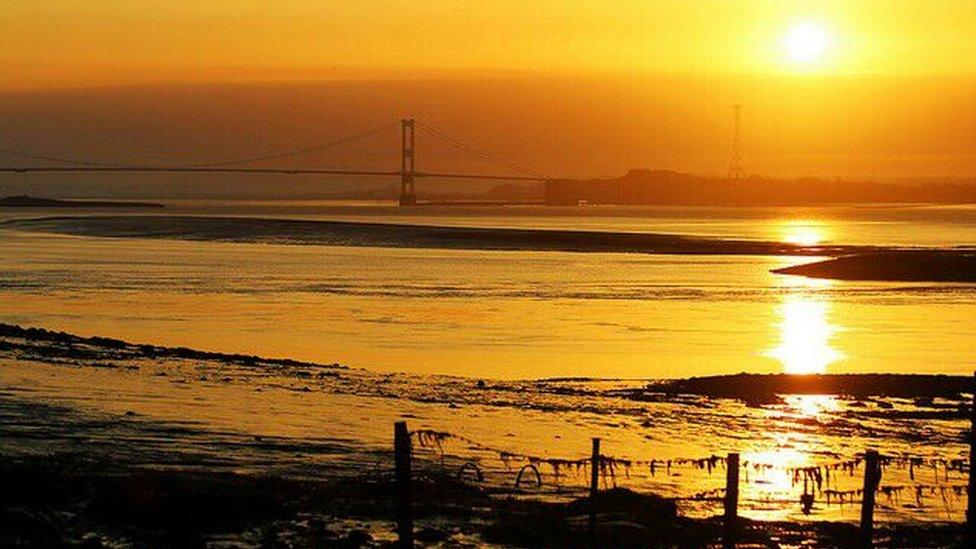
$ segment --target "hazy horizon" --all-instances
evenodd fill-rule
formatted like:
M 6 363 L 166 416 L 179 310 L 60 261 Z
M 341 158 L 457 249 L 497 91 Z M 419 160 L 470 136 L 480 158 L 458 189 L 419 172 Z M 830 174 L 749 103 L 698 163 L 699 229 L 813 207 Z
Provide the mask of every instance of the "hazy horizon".
M 734 103 L 743 105 L 743 144 L 746 173 L 775 177 L 838 177 L 847 179 L 966 178 L 976 176 L 976 112 L 962 108 L 976 78 L 958 76 L 746 75 L 618 75 L 605 76 L 499 76 L 258 83 L 176 84 L 0 93 L 4 129 L 0 146 L 41 154 L 144 165 L 173 165 L 220 160 L 309 146 L 392 123 L 404 116 L 415 117 L 479 147 L 528 165 L 551 177 L 595 177 L 620 175 L 634 168 L 665 169 L 704 175 L 724 175 L 728 170 Z M 321 154 L 256 164 L 262 166 L 398 169 L 397 134 L 393 130 L 327 155 Z M 491 171 L 490 167 L 436 143 L 419 142 L 418 169 L 432 171 Z M 45 185 L 89 185 L 95 176 L 2 174 L 0 184 L 12 188 L 36 187 L 41 194 Z M 176 184 L 227 185 L 227 178 L 170 175 L 147 178 Z M 96 177 L 111 186 L 147 181 L 146 177 L 101 174 Z M 3 165 L 43 164 L 4 156 Z
M 287 0 L 268 5 L 235 0 L 204 4 L 156 1 L 96 3 L 67 0 L 44 3 L 10 0 L 0 16 L 0 30 L 12 46 L 0 49 L 0 102 L 0 146 L 50 155 L 139 164 L 171 164 L 229 158 L 312 145 L 406 117 L 415 117 L 456 137 L 555 177 L 615 176 L 634 168 L 667 169 L 705 175 L 727 174 L 733 129 L 732 105 L 743 105 L 742 136 L 746 173 L 777 177 L 811 176 L 874 179 L 976 176 L 976 112 L 971 107 L 976 71 L 968 61 L 976 55 L 968 22 L 976 18 L 976 4 L 960 0 L 931 3 L 912 0 L 875 1 L 673 0 L 619 2 L 612 6 L 593 0 L 565 4 L 548 0 L 532 2 L 322 2 Z M 338 157 L 304 157 L 289 165 L 398 168 L 395 134 L 386 140 L 341 150 Z M 462 160 L 421 142 L 419 162 L 424 169 L 456 168 Z M 77 175 L 1 176 L 0 183 L 71 183 L 86 179 Z M 166 176 L 161 181 L 228 185 L 212 179 Z M 100 180 L 124 183 L 132 178 L 105 176 Z

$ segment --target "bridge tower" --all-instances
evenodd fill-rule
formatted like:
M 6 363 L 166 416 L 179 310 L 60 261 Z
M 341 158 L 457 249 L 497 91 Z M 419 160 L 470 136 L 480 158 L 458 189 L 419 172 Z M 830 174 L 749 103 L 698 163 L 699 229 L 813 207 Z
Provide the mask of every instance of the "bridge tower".
M 399 206 L 412 206 L 417 204 L 415 181 L 415 122 L 413 118 L 401 120 L 401 190 L 399 201 Z

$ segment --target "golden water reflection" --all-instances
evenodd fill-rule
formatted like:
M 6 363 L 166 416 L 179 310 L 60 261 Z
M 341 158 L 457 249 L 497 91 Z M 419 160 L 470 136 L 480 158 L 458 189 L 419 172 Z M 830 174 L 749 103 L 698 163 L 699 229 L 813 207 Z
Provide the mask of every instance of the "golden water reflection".
M 794 469 L 811 467 L 817 464 L 814 458 L 815 452 L 826 450 L 826 440 L 815 434 L 799 432 L 768 432 L 764 447 L 743 452 L 747 473 L 750 477 L 751 496 L 761 500 L 788 501 L 796 497 L 797 491 L 802 489 L 804 493 L 809 493 L 816 488 L 794 474 Z M 829 395 L 812 395 L 784 395 L 785 413 L 806 418 L 816 418 L 823 414 L 840 411 L 841 406 L 836 397 Z M 779 519 L 787 519 L 792 511 L 785 507 Z M 757 466 L 757 464 L 767 465 L 773 467 Z
M 810 374 L 825 373 L 829 365 L 843 358 L 842 354 L 832 346 L 832 338 L 840 328 L 831 321 L 831 304 L 827 295 L 809 290 L 829 286 L 829 281 L 821 281 L 797 278 L 792 283 L 802 287 L 790 291 L 784 295 L 782 303 L 778 307 L 778 323 L 776 327 L 779 340 L 777 345 L 765 353 L 768 357 L 776 359 L 783 365 L 784 372 L 792 374 Z
M 830 240 L 830 228 L 824 222 L 811 220 L 790 220 L 780 224 L 778 232 L 780 240 L 787 243 L 803 246 L 817 246 L 829 240 Z
M 836 412 L 841 408 L 835 396 L 829 395 L 791 395 L 784 398 L 786 405 L 793 411 L 803 416 L 810 417 L 816 417 L 828 412 Z
M 760 491 L 769 494 L 773 493 L 782 494 L 792 493 L 794 480 L 789 468 L 809 467 L 810 463 L 808 454 L 792 448 L 783 448 L 779 448 L 748 452 L 743 455 L 743 459 L 748 463 L 754 463 L 765 464 L 775 466 L 770 469 L 762 469 L 750 472 L 753 476 L 750 480 Z

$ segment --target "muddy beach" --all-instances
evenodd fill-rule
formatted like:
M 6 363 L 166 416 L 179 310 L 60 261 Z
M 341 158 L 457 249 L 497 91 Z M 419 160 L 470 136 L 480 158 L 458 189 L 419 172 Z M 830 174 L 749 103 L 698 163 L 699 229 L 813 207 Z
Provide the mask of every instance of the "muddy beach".
M 4 479 L 3 522 L 17 525 L 4 531 L 3 545 L 152 546 L 283 546 L 363 547 L 391 545 L 395 540 L 391 438 L 391 421 L 407 419 L 418 430 L 443 423 L 430 407 L 446 415 L 471 413 L 474 399 L 487 399 L 495 409 L 526 408 L 547 416 L 569 413 L 551 400 L 555 395 L 565 406 L 592 407 L 597 415 L 614 407 L 618 418 L 647 413 L 645 406 L 666 406 L 712 414 L 730 405 L 762 410 L 784 406 L 782 392 L 806 393 L 813 389 L 772 376 L 613 383 L 572 379 L 513 382 L 440 379 L 433 386 L 416 379 L 376 374 L 345 366 L 190 350 L 5 325 L 0 326 L 0 463 Z M 513 490 L 506 478 L 521 466 L 513 451 L 502 465 L 490 449 L 415 442 L 416 540 L 426 546 L 584 546 L 588 501 L 584 489 L 565 471 L 562 480 L 536 458 L 545 486 L 539 490 Z M 695 468 L 643 480 L 636 469 L 606 480 L 600 497 L 600 536 L 615 546 L 707 547 L 723 541 L 721 509 L 675 497 L 677 486 L 687 483 L 696 490 L 719 478 Z M 852 411 L 870 418 L 858 430 L 875 432 L 878 422 L 912 422 L 875 402 L 888 402 L 885 390 L 899 386 L 893 409 L 920 397 L 948 426 L 958 423 L 966 379 L 917 375 L 909 385 L 897 376 L 824 376 L 822 390 L 849 395 Z M 857 524 L 820 500 L 821 513 L 794 522 L 744 510 L 741 529 L 736 535 L 744 547 L 854 547 L 858 542 Z M 316 408 L 320 415 L 309 424 L 313 437 L 286 414 L 274 425 L 251 425 L 236 407 L 187 418 L 192 402 L 207 407 L 207 393 L 194 394 L 193 384 L 212 384 L 244 400 L 242 406 L 256 409 L 275 394 L 341 399 Z M 900 547 L 943 547 L 952 545 L 961 527 L 934 496 L 908 520 L 885 520 L 878 524 L 877 541 Z M 123 378 L 136 385 L 118 385 L 114 394 L 100 397 L 87 386 L 84 400 L 64 400 L 76 374 L 85 383 Z M 32 389 L 21 386 L 19 375 L 53 375 L 62 398 L 45 396 L 42 382 Z M 756 395 L 734 390 L 736 379 L 776 396 L 780 404 L 749 404 Z M 459 466 L 472 459 L 485 471 L 486 481 L 459 474 Z M 166 417 L 145 400 L 165 407 L 181 401 L 177 414 Z M 342 414 L 365 414 L 361 420 L 340 427 Z M 513 448 L 514 439 L 502 436 L 491 447 Z M 172 402 L 159 384 L 183 396 Z M 546 452 L 568 452 L 558 442 Z M 469 403 L 460 395 L 481 390 Z M 610 438 L 612 453 L 624 443 Z

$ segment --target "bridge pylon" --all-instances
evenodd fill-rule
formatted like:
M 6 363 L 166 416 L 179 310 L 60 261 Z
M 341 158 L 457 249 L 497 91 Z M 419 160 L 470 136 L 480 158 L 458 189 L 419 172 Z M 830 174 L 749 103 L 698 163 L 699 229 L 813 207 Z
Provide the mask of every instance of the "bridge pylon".
M 417 200 L 415 182 L 415 147 L 416 143 L 415 138 L 415 122 L 413 118 L 401 120 L 401 190 L 399 201 L 399 206 L 412 206 L 417 205 Z

